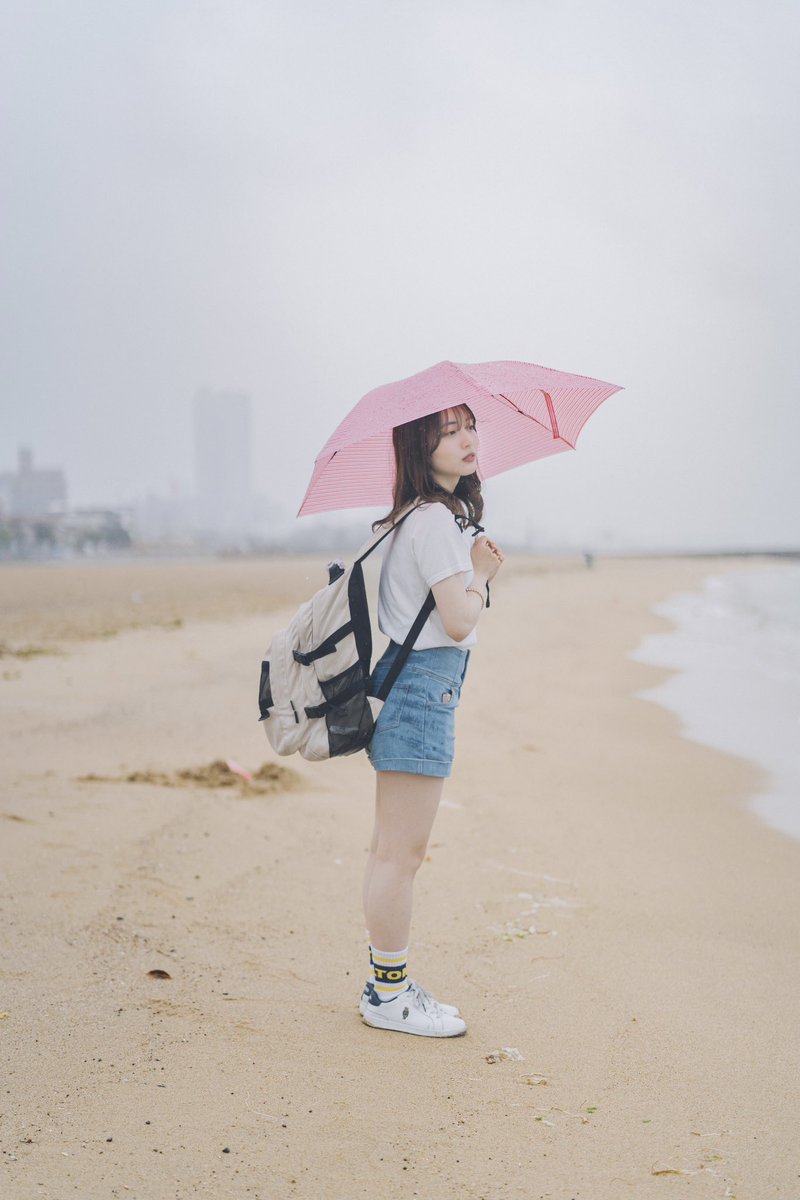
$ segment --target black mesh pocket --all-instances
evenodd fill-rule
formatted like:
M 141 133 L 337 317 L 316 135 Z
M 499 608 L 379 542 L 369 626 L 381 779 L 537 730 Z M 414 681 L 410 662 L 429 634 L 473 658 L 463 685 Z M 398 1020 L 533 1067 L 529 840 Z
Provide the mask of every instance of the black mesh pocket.
M 260 714 L 259 721 L 262 721 L 270 716 L 269 709 L 273 707 L 273 700 L 270 683 L 270 663 L 266 660 L 262 662 L 259 689 L 259 704 Z
M 331 757 L 347 755 L 365 748 L 372 738 L 374 727 L 372 712 L 367 698 L 368 680 L 361 663 L 357 661 L 351 668 L 328 680 L 320 680 L 319 684 L 329 706 L 325 714 Z

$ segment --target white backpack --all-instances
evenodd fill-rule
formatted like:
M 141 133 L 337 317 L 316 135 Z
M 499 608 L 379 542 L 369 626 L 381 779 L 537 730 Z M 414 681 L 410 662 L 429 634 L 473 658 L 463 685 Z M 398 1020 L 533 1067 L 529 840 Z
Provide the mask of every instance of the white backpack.
M 430 590 L 377 696 L 369 695 L 372 649 L 372 633 L 362 562 L 420 503 L 415 503 L 389 528 L 372 536 L 347 570 L 341 563 L 329 563 L 329 583 L 301 606 L 287 628 L 274 635 L 261 665 L 259 692 L 260 718 L 271 746 L 281 756 L 296 752 L 313 761 L 354 753 L 368 746 L 380 711 L 425 622 L 436 603 Z

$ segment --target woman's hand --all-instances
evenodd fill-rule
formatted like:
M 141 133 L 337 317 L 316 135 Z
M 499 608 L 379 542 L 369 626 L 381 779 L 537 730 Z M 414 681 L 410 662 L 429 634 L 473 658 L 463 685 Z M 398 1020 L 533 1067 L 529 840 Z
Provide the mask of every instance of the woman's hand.
M 504 556 L 495 543 L 484 536 L 475 539 L 471 548 L 471 558 L 475 575 L 483 578 L 488 582 L 494 578 L 504 561 Z
M 474 540 L 471 547 L 471 556 L 473 567 L 473 576 L 469 592 L 465 591 L 468 575 L 464 572 L 450 576 L 432 585 L 437 610 L 446 633 L 456 642 L 463 641 L 475 627 L 483 607 L 478 608 L 474 592 L 476 588 L 480 591 L 497 573 L 504 560 L 504 556 L 494 542 L 484 536 Z

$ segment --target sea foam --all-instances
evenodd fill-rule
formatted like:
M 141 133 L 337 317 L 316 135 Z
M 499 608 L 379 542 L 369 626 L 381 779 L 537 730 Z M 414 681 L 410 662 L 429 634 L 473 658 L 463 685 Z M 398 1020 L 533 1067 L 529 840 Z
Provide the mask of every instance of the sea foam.
M 769 825 L 800 840 L 800 566 L 793 562 L 707 577 L 701 592 L 672 594 L 653 608 L 656 613 L 675 624 L 672 632 L 647 635 L 628 656 L 639 662 L 671 668 L 678 672 L 656 687 L 637 692 L 636 696 L 659 703 L 680 717 L 684 737 L 744 757 L 764 767 L 772 777 L 768 787 L 750 799 L 752 810 Z

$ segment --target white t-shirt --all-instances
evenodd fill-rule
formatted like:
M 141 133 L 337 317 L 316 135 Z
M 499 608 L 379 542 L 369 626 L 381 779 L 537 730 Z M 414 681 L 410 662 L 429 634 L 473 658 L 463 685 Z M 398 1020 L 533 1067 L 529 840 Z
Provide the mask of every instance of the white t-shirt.
M 432 585 L 452 575 L 462 573 L 465 588 L 473 578 L 471 554 L 474 530 L 468 526 L 462 531 L 451 511 L 441 502 L 430 502 L 414 510 L 386 540 L 380 578 L 378 605 L 378 622 L 380 630 L 394 641 L 402 644 L 422 606 Z M 459 643 L 446 633 L 437 609 L 433 608 L 414 645 L 414 649 L 453 646 L 464 649 L 477 643 L 476 628 Z

